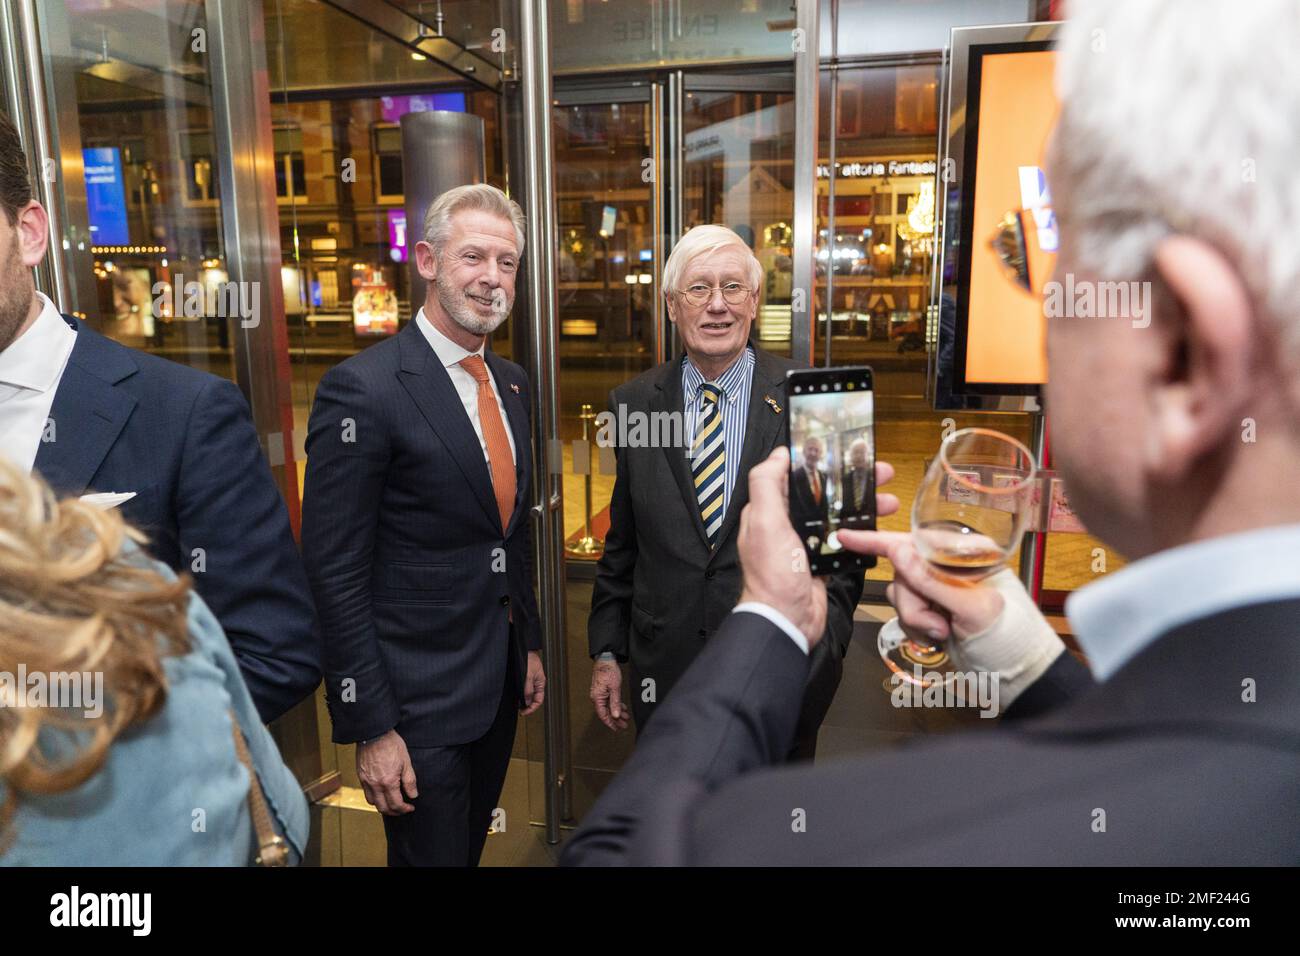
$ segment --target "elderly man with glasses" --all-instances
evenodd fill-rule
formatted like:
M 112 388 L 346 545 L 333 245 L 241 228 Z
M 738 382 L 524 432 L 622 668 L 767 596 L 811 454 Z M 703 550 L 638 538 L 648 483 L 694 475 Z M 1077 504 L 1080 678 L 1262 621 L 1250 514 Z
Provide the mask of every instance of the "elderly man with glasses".
M 643 373 L 610 393 L 610 410 L 617 416 L 641 412 L 650 421 L 681 422 L 671 441 L 616 448 L 617 470 L 604 553 L 597 566 L 588 634 L 594 665 L 590 695 L 600 720 L 614 731 L 627 727 L 629 704 L 639 732 L 734 606 L 742 586 L 736 541 L 739 514 L 747 501 L 747 471 L 766 458 L 783 438 L 786 412 L 785 374 L 798 363 L 760 351 L 750 341 L 763 269 L 739 235 L 720 225 L 704 225 L 688 230 L 669 257 L 663 275 L 665 302 L 686 354 Z M 824 644 L 810 674 L 791 759 L 812 759 L 818 730 L 838 685 L 864 577 L 859 571 L 828 578 L 831 609 Z M 630 678 L 625 692 L 621 665 L 627 664 Z

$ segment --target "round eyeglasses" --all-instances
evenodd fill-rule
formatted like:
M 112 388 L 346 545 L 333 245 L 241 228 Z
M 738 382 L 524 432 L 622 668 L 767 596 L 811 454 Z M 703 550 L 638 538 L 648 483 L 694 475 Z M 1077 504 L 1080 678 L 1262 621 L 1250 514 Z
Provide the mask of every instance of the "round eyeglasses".
M 679 295 L 692 307 L 701 307 L 711 300 L 713 293 L 718 287 L 711 287 L 702 283 L 695 283 L 685 289 L 678 290 Z M 752 294 L 752 290 L 738 282 L 729 282 L 722 285 L 720 289 L 725 302 L 732 305 L 740 305 Z

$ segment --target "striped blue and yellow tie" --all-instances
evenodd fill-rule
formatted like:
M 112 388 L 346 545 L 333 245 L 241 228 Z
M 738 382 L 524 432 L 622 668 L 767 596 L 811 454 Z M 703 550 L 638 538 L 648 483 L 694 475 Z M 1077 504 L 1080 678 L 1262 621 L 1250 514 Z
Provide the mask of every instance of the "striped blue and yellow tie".
M 702 519 L 710 545 L 715 547 L 724 515 L 725 451 L 721 388 L 706 382 L 698 389 L 703 404 L 696 423 L 696 431 L 692 447 L 692 471 Z

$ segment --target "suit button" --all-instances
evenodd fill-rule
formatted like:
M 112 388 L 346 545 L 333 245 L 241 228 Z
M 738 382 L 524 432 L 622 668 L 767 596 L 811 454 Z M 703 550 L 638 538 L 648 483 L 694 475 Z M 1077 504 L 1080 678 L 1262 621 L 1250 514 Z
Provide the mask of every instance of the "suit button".
M 503 606 L 508 606 L 510 603 L 510 599 L 508 595 L 500 597 L 500 604 Z
M 708 580 L 712 580 L 715 576 L 716 572 L 715 569 L 710 569 L 705 572 L 705 578 Z
M 703 638 L 707 635 L 706 629 L 700 628 L 698 631 L 698 636 Z

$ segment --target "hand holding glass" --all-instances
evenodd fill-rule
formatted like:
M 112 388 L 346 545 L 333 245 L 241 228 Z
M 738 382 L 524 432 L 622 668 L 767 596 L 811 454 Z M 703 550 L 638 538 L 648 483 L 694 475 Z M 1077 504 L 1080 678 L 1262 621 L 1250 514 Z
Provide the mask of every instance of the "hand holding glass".
M 1039 496 L 1035 493 L 1037 470 L 1032 453 L 1019 441 L 990 429 L 970 428 L 954 432 L 944 440 L 915 497 L 912 512 L 912 534 L 915 547 L 935 575 L 948 584 L 973 586 L 999 570 L 1015 551 Z M 942 644 L 906 636 L 896 619 L 882 627 L 877 647 L 889 669 L 914 684 L 917 668 L 939 666 L 948 660 Z

